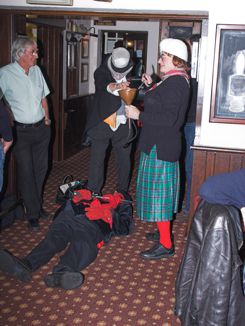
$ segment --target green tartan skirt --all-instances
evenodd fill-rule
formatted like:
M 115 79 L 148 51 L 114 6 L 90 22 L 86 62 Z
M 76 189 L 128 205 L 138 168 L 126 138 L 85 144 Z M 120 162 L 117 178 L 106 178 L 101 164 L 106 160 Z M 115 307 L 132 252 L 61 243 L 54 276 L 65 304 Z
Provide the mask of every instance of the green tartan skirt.
M 171 221 L 173 218 L 173 214 L 177 212 L 179 201 L 180 179 L 179 166 L 179 162 L 170 162 L 159 160 L 157 158 L 156 146 L 154 146 L 149 155 L 141 152 L 138 171 L 136 191 L 136 210 L 137 214 L 141 220 L 150 222 Z

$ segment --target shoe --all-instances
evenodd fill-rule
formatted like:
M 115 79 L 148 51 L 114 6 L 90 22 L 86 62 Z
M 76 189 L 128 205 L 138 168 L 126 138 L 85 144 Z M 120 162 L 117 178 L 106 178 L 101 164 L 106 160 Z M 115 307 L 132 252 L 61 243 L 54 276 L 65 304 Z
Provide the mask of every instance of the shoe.
M 51 216 L 50 215 L 47 211 L 42 208 L 40 210 L 39 217 L 42 219 L 47 219 Z
M 160 242 L 158 242 L 150 249 L 142 252 L 140 253 L 140 257 L 144 259 L 153 260 L 157 260 L 163 258 L 167 258 L 172 256 L 176 253 L 175 252 L 173 244 L 172 247 L 169 249 L 165 248 Z
M 32 231 L 36 231 L 39 230 L 40 227 L 38 219 L 32 219 L 28 220 L 28 229 Z
M 54 288 L 54 287 L 58 287 L 62 288 L 66 290 L 73 289 L 79 287 L 84 281 L 84 276 L 82 273 L 78 272 L 71 272 L 65 271 L 67 272 L 58 272 L 50 274 L 48 274 L 44 277 L 44 281 L 48 288 L 49 287 Z
M 32 276 L 31 269 L 20 259 L 16 257 L 6 250 L 0 250 L 0 270 L 19 280 L 23 282 L 30 282 L 32 278 Z

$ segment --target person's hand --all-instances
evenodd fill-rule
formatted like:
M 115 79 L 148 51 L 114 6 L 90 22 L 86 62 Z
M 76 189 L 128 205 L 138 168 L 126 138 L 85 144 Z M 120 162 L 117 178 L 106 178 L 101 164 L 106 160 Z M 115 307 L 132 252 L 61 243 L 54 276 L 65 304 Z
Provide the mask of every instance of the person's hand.
M 51 120 L 49 118 L 45 118 L 45 124 L 46 126 L 50 126 L 51 124 Z
M 1 138 L 2 145 L 3 143 L 3 150 L 5 155 L 11 146 L 13 142 L 14 141 L 6 141 L 2 139 Z
M 142 75 L 142 77 L 141 81 L 147 86 L 148 86 L 153 82 L 151 76 L 145 73 Z
M 139 119 L 140 111 L 138 108 L 132 105 L 126 105 L 125 108 L 125 114 L 127 118 L 131 118 L 132 119 L 137 120 Z
M 115 83 L 111 83 L 110 82 L 109 87 L 112 92 L 117 91 L 122 89 L 126 89 L 129 86 L 130 82 L 126 81 L 128 82 Z

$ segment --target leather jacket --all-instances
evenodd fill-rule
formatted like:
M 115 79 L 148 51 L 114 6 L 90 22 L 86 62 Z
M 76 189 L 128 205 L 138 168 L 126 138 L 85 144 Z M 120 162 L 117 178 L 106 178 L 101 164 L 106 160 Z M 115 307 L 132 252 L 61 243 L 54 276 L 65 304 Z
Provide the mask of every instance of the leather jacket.
M 199 326 L 233 326 L 244 325 L 245 319 L 245 298 L 242 291 L 241 270 L 242 263 L 239 254 L 239 250 L 242 246 L 243 242 L 243 236 L 240 217 L 239 210 L 232 206 L 207 203 L 203 200 L 199 205 L 195 213 L 182 260 L 179 269 L 175 285 L 176 289 L 176 297 L 175 314 L 181 319 L 181 325 L 186 326 L 198 325 Z

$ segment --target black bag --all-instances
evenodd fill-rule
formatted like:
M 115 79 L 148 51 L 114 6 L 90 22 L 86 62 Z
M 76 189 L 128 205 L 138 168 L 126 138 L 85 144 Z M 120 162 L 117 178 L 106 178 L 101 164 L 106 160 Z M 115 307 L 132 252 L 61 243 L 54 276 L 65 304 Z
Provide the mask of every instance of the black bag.
M 71 175 L 66 175 L 68 176 L 64 177 L 62 185 L 58 188 L 56 196 L 56 203 L 60 205 L 63 205 L 66 201 L 68 199 L 72 198 L 73 195 L 76 190 L 85 189 L 87 185 L 87 180 L 74 180 L 73 176 Z

